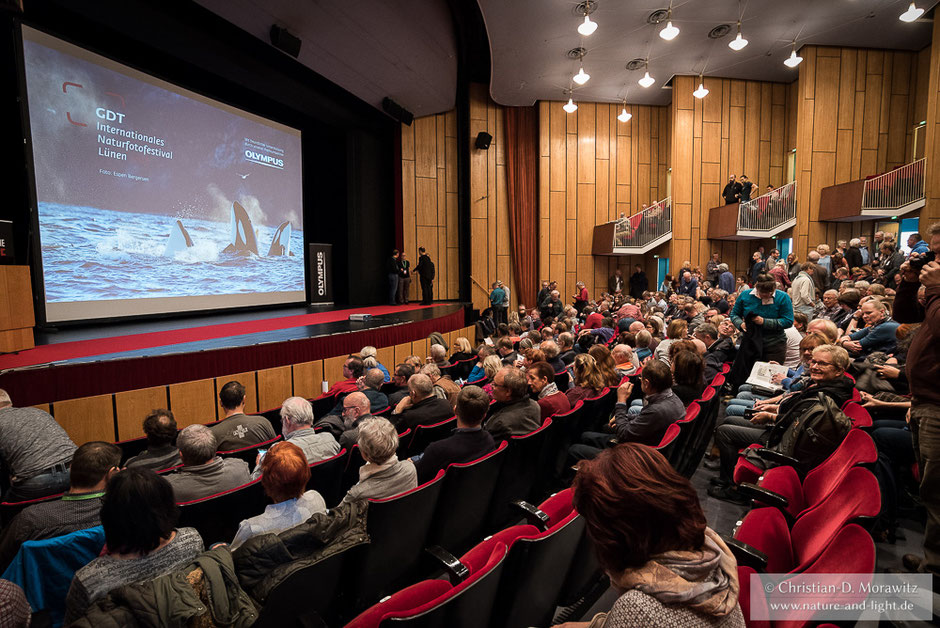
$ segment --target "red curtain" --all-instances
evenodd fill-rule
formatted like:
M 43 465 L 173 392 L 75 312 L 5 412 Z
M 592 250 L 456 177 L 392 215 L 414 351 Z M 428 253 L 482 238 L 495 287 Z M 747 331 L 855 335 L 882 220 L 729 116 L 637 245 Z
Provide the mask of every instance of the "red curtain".
M 509 225 L 513 270 L 515 274 L 519 302 L 534 308 L 538 287 L 537 267 L 539 222 L 538 217 L 539 124 L 537 107 L 506 107 L 505 112 L 505 153 L 508 173 Z

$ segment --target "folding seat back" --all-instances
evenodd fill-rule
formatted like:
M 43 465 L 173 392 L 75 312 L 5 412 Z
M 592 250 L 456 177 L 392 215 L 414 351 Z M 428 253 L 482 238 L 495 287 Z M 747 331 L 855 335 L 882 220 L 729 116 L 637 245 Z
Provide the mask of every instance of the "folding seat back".
M 219 451 L 218 455 L 224 457 L 232 457 L 241 459 L 248 463 L 250 466 L 254 466 L 260 449 L 268 449 L 275 443 L 281 440 L 282 437 L 279 435 L 266 441 L 233 450 L 223 451 Z
M 584 412 L 583 401 L 578 401 L 569 412 L 552 415 L 551 419 L 555 425 L 556 433 L 554 444 L 553 459 L 550 470 L 552 477 L 560 477 L 567 461 L 567 452 L 569 447 L 580 440 L 582 417 Z
M 760 508 L 749 511 L 742 520 L 738 522 L 733 533 L 733 540 L 743 543 L 761 552 L 767 556 L 766 573 L 785 573 L 790 571 L 796 562 L 793 555 L 790 532 L 784 515 L 774 508 Z
M 435 478 L 411 490 L 392 497 L 369 501 L 367 528 L 371 542 L 365 547 L 360 559 L 347 565 L 348 576 L 344 578 L 344 582 L 355 582 L 356 598 L 353 608 L 360 609 L 375 602 L 383 595 L 398 588 L 413 576 L 422 556 L 432 519 L 443 485 L 444 471 L 440 471 Z
M 567 391 L 570 386 L 571 379 L 569 374 L 567 370 L 565 370 L 554 374 L 554 381 L 559 391 L 563 392 Z
M 450 371 L 451 376 L 455 381 L 458 379 L 466 379 L 469 375 L 478 359 L 475 355 L 464 360 L 460 360 L 452 364 Z
M 282 435 L 282 422 L 280 414 L 281 407 L 278 407 L 257 413 L 259 417 L 262 416 L 269 421 L 276 435 Z
M 493 531 L 509 523 L 513 516 L 511 501 L 527 499 L 541 473 L 539 466 L 542 452 L 550 432 L 552 419 L 546 419 L 542 426 L 528 434 L 510 437 L 508 450 L 504 457 L 496 485 L 490 503 L 485 531 Z
M 331 411 L 335 406 L 338 400 L 338 396 L 334 395 L 324 395 L 313 399 L 309 399 L 312 406 L 314 416 L 316 419 L 320 419 Z
M 726 381 L 726 377 L 724 371 L 719 372 L 708 385 L 708 386 L 719 391 Z
M 851 420 L 854 428 L 870 428 L 873 424 L 873 420 L 868 411 L 854 400 L 852 400 L 843 405 L 843 411 Z
M 687 477 L 691 477 L 702 461 L 713 433 L 720 401 L 716 389 L 707 386 L 701 397 L 697 402 L 700 408 L 699 416 L 695 419 L 689 440 L 685 443 L 680 473 Z
M 503 441 L 497 449 L 473 461 L 449 465 L 446 471 L 443 486 L 430 528 L 428 544 L 440 546 L 454 554 L 462 552 L 476 541 L 483 531 L 484 518 L 492 498 L 509 445 L 509 441 Z
M 680 427 L 680 434 L 677 439 L 676 445 L 673 448 L 673 458 L 672 462 L 674 467 L 677 471 L 682 472 L 686 457 L 686 453 L 692 444 L 692 438 L 703 410 L 698 401 L 693 401 L 686 408 L 685 415 L 676 421 Z
M 315 563 L 295 571 L 272 589 L 265 600 L 254 628 L 281 628 L 287 626 L 315 626 L 320 621 L 325 621 L 327 625 L 335 625 L 334 611 L 340 608 L 343 600 L 341 585 L 344 566 L 349 557 L 362 550 L 362 546 L 356 546 L 334 554 Z
M 36 504 L 43 503 L 60 499 L 64 493 L 58 493 L 48 496 L 29 500 L 14 502 L 4 502 L 0 503 L 0 528 L 4 527 L 23 510 L 28 507 Z
M 238 487 L 193 501 L 179 503 L 180 515 L 180 527 L 193 527 L 199 531 L 207 547 L 216 542 L 231 542 L 242 520 L 262 513 L 268 502 L 259 478 L 253 481 Z
M 608 422 L 616 401 L 616 390 L 606 387 L 597 396 L 584 399 L 584 411 L 580 427 L 582 433 L 585 431 L 600 431 Z
M 311 475 L 307 485 L 307 490 L 316 490 L 323 498 L 328 508 L 336 506 L 343 499 L 342 484 L 343 475 L 348 461 L 348 453 L 346 449 L 342 450 L 330 458 L 317 461 L 309 465 Z
M 502 578 L 504 585 L 500 587 L 488 626 L 499 627 L 538 626 L 549 625 L 567 574 L 584 531 L 584 520 L 572 509 L 567 516 L 555 523 L 546 531 L 535 536 L 518 538 L 511 546 Z
M 423 452 L 429 443 L 451 436 L 457 425 L 457 421 L 456 416 L 454 416 L 430 425 L 419 425 L 415 427 L 404 451 L 404 456 L 399 455 L 400 460 L 406 457 L 411 457 Z
M 129 459 L 145 451 L 147 447 L 147 441 L 146 437 L 141 437 L 115 442 L 115 443 L 121 450 L 122 453 L 121 460 L 122 465 Z
M 667 460 L 671 459 L 672 454 L 681 432 L 681 428 L 678 423 L 674 423 L 669 426 L 658 444 L 653 447 L 665 456 Z

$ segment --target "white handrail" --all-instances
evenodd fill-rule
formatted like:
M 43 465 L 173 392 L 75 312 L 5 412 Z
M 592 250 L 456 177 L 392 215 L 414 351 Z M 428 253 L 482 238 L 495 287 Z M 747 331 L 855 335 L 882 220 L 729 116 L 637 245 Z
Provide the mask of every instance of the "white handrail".
M 864 181 L 861 210 L 897 210 L 909 204 L 925 198 L 925 177 L 926 157 Z
M 782 225 L 795 218 L 797 199 L 796 188 L 797 182 L 793 181 L 761 196 L 739 204 L 737 226 L 738 231 L 761 231 L 772 232 Z
M 631 216 L 621 218 L 615 221 L 614 238 L 613 247 L 643 247 L 672 231 L 671 197 L 667 197 Z

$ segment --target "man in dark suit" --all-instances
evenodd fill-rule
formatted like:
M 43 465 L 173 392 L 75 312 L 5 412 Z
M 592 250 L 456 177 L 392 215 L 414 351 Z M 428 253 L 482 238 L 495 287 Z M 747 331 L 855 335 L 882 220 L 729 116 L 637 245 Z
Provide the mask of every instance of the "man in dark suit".
M 720 371 L 724 363 L 732 361 L 735 353 L 733 341 L 726 337 L 719 338 L 718 330 L 710 323 L 704 323 L 696 327 L 694 337 L 702 341 L 706 346 L 704 375 L 706 383 L 710 383 Z
M 452 417 L 455 413 L 449 402 L 434 395 L 433 384 L 428 376 L 417 372 L 408 379 L 409 395 L 401 400 L 392 412 L 391 421 L 400 431 L 408 428 L 413 429 L 419 425 L 431 425 Z
M 489 406 L 490 398 L 480 387 L 469 385 L 461 389 L 456 402 L 457 426 L 453 436 L 431 443 L 422 454 L 414 458 L 419 485 L 433 478 L 439 470 L 451 464 L 472 461 L 494 450 L 496 446 L 492 435 L 480 427 Z
M 435 277 L 435 265 L 431 260 L 424 247 L 419 247 L 419 260 L 415 270 L 420 276 L 420 282 L 422 293 L 422 299 L 421 303 L 424 305 L 430 305 L 433 300 L 433 281 Z

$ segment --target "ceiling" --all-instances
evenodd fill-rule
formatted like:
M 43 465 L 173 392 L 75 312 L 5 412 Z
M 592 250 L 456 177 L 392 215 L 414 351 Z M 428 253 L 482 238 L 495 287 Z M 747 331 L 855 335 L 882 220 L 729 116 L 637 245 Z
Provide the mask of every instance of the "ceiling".
M 897 19 L 911 0 L 673 0 L 672 21 L 681 33 L 670 43 L 657 36 L 663 25 L 648 24 L 650 13 L 669 7 L 669 0 L 597 0 L 591 18 L 600 26 L 592 36 L 582 38 L 576 30 L 581 21 L 577 0 L 455 0 L 467 4 L 478 3 L 486 28 L 492 60 L 491 95 L 498 104 L 523 107 L 539 100 L 562 100 L 566 89 L 574 86 L 574 100 L 664 105 L 671 102 L 670 77 L 700 73 L 730 78 L 792 82 L 799 72 L 783 65 L 795 38 L 797 48 L 809 44 L 918 51 L 930 43 L 932 29 L 931 12 L 910 25 Z M 419 117 L 447 111 L 454 108 L 457 79 L 457 44 L 454 21 L 447 0 L 355 0 L 342 2 L 314 0 L 196 0 L 199 4 L 266 42 L 271 24 L 279 24 L 303 40 L 298 61 L 379 109 L 383 98 L 388 96 Z M 579 63 L 567 57 L 568 50 L 585 47 L 584 68 L 593 78 L 580 88 L 571 82 Z M 643 72 L 624 69 L 629 60 L 647 58 L 655 84 L 646 90 L 636 85 Z M 737 53 L 726 45 L 734 38 L 739 17 L 748 46 Z M 723 38 L 709 39 L 708 32 L 722 23 L 733 27 Z M 940 0 L 916 0 L 919 7 L 930 9 Z

